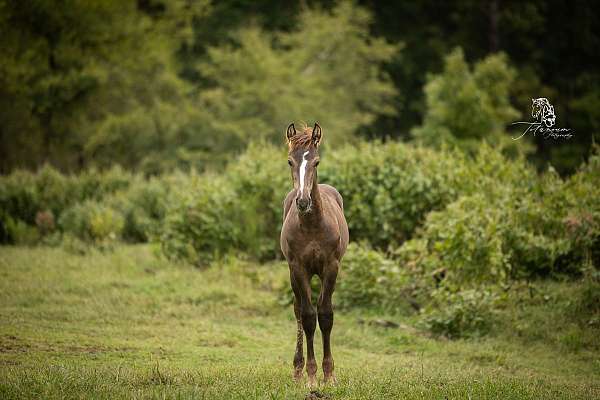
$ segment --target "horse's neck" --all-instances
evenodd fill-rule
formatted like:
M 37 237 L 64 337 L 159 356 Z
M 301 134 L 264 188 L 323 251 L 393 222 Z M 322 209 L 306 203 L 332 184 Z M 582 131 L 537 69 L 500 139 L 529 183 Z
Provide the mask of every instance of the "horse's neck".
M 319 190 L 317 176 L 315 176 L 312 187 L 311 192 L 312 205 L 311 210 L 309 213 L 299 215 L 302 226 L 303 225 L 313 226 L 318 224 L 322 220 L 323 216 L 323 212 L 321 194 Z

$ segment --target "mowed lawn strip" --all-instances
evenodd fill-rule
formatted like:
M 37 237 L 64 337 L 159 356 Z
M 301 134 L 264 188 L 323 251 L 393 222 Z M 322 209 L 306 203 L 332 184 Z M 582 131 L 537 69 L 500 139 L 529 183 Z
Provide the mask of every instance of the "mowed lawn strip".
M 150 246 L 120 246 L 112 251 L 76 255 L 59 248 L 0 247 L 0 398 L 193 398 L 222 399 L 304 398 L 310 391 L 291 381 L 291 364 L 295 341 L 295 323 L 291 306 L 280 306 L 281 289 L 287 282 L 287 267 L 281 263 L 259 265 L 232 259 L 204 270 L 172 263 L 155 256 Z M 399 317 L 354 311 L 337 313 L 333 334 L 333 348 L 338 386 L 318 388 L 321 394 L 337 399 L 408 398 L 422 399 L 463 398 L 550 398 L 581 399 L 600 398 L 600 362 L 596 354 L 584 351 L 569 353 L 541 341 L 524 343 L 494 335 L 484 339 L 451 341 L 430 338 L 407 326 L 411 324 Z M 357 322 L 378 318 L 390 319 L 403 323 L 400 328 L 386 328 Z M 320 338 L 317 334 L 316 349 L 320 365 Z

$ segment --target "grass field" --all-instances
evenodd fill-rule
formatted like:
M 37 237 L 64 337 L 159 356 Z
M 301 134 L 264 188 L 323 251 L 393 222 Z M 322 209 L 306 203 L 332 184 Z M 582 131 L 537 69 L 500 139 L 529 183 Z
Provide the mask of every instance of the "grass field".
M 75 255 L 58 248 L 0 247 L 0 398 L 99 398 L 304 399 L 310 392 L 290 379 L 296 327 L 291 307 L 282 307 L 278 301 L 279 288 L 287 279 L 287 269 L 281 262 L 261 266 L 233 260 L 203 271 L 187 266 L 171 264 L 154 256 L 149 246 L 123 246 L 112 252 Z M 338 384 L 334 387 L 321 387 L 311 398 L 322 396 L 334 399 L 383 399 L 392 398 L 425 399 L 506 399 L 517 398 L 540 399 L 600 399 L 600 360 L 596 351 L 576 344 L 569 347 L 544 339 L 553 333 L 540 333 L 540 339 L 519 339 L 517 334 L 496 334 L 484 339 L 451 341 L 431 338 L 411 327 L 411 321 L 374 313 L 338 312 L 333 332 L 333 346 Z M 389 319 L 402 323 L 399 328 L 387 328 L 358 321 Z M 553 327 L 548 315 L 535 325 Z M 317 333 L 317 358 L 321 356 L 320 337 Z

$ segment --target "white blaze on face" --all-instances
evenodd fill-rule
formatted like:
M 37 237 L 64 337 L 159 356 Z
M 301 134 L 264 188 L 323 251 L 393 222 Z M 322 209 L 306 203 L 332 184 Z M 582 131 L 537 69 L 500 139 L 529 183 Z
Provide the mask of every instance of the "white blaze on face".
M 306 157 L 310 151 L 306 151 L 303 155 L 303 160 L 300 166 L 299 175 L 300 173 L 300 194 L 302 195 L 304 187 L 304 182 L 307 162 Z

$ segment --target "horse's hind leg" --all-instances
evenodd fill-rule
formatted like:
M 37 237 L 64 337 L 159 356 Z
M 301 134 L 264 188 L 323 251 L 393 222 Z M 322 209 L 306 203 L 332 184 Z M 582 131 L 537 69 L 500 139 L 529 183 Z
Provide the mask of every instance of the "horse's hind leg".
M 300 305 L 300 301 L 296 295 L 294 295 L 294 310 L 295 316 L 297 323 L 297 337 L 296 348 L 293 362 L 294 368 L 294 381 L 300 381 L 302 377 L 303 373 L 304 364 L 303 345 L 303 338 L 304 334 L 302 324 Z
M 322 283 L 322 287 L 318 303 L 318 320 L 320 329 L 322 333 L 323 343 L 323 359 L 322 366 L 324 374 L 324 383 L 335 383 L 336 379 L 334 373 L 334 362 L 331 350 L 330 338 L 334 320 L 332 297 L 335 287 L 338 269 L 338 263 L 334 262 L 323 272 Z

